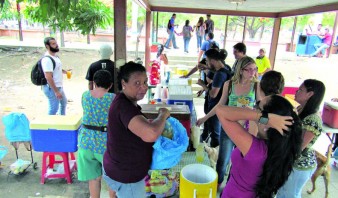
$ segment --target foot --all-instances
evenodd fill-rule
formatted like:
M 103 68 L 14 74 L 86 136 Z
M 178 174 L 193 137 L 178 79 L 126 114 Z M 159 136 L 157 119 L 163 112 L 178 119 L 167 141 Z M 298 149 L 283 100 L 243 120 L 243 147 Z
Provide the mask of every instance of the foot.
M 166 49 L 172 49 L 170 47 L 164 46 Z
M 174 47 L 174 49 L 179 49 L 179 47 Z

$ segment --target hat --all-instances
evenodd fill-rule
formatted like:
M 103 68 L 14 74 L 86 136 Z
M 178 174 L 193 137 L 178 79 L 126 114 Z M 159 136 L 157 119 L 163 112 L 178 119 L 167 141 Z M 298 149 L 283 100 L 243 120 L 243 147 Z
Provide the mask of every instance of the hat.
M 104 45 L 101 45 L 99 50 L 101 57 L 101 59 L 110 59 L 110 57 L 113 53 L 111 45 L 107 44 L 102 44 Z

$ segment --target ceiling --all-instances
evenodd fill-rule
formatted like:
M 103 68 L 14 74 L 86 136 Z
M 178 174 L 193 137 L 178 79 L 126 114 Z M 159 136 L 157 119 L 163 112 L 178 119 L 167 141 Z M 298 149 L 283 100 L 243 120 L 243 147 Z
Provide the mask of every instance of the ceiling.
M 230 3 L 229 0 L 136 0 L 147 7 L 150 11 L 173 12 L 196 13 L 224 14 L 231 15 L 254 16 L 281 17 L 298 15 L 321 12 L 330 11 L 338 11 L 338 0 L 247 0 L 242 4 L 238 4 Z

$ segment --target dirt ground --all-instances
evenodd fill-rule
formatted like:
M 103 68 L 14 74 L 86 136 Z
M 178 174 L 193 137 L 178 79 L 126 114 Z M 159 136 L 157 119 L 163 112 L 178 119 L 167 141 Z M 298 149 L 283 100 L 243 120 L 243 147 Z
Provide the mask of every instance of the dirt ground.
M 32 84 L 30 80 L 30 71 L 32 66 L 42 55 L 46 51 L 42 48 L 36 48 L 0 47 L 0 118 L 11 112 L 22 112 L 26 114 L 29 120 L 31 120 L 38 115 L 47 114 L 47 100 L 39 87 Z M 13 197 L 17 198 L 32 197 L 88 197 L 88 193 L 87 184 L 74 180 L 74 184 L 68 185 L 65 180 L 48 180 L 45 185 L 40 185 L 41 163 L 42 156 L 40 152 L 33 152 L 34 160 L 38 162 L 39 169 L 35 170 L 29 168 L 27 174 L 19 176 L 8 175 L 9 169 L 9 165 L 14 162 L 16 158 L 14 149 L 4 137 L 4 125 L 0 121 L 0 144 L 8 147 L 9 153 L 1 160 L 2 164 L 0 170 L 0 197 Z M 325 99 L 328 100 L 332 97 L 338 97 L 338 80 L 337 76 L 338 68 L 338 55 L 333 55 L 328 59 L 302 57 L 298 57 L 293 53 L 284 52 L 277 55 L 276 65 L 275 69 L 283 73 L 288 84 L 299 86 L 302 81 L 308 78 L 315 78 L 321 80 L 325 83 L 327 89 Z M 58 54 L 65 69 L 73 68 L 73 75 L 70 80 L 64 79 L 65 92 L 68 99 L 67 114 L 82 114 L 81 103 L 81 95 L 87 88 L 87 83 L 85 76 L 89 64 L 99 59 L 98 51 L 90 50 L 62 49 Z M 20 159 L 30 160 L 30 153 L 21 145 L 18 151 Z M 228 64 L 233 64 L 231 58 Z M 259 51 L 255 49 L 254 53 Z

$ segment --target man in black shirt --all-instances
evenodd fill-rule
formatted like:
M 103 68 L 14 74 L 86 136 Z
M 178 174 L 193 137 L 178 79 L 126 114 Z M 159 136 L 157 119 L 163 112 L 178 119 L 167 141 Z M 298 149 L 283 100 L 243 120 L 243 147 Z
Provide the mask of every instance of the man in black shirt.
M 99 51 L 101 58 L 100 60 L 93 63 L 89 66 L 87 73 L 86 78 L 89 82 L 88 86 L 89 90 L 93 90 L 93 78 L 96 71 L 103 69 L 109 71 L 113 78 L 111 79 L 114 79 L 114 62 L 110 60 L 110 58 L 113 53 L 112 48 L 111 46 L 107 44 L 102 44 L 99 50 Z M 114 86 L 112 86 L 109 90 L 110 93 L 114 93 Z

